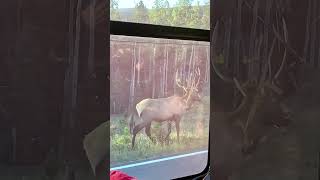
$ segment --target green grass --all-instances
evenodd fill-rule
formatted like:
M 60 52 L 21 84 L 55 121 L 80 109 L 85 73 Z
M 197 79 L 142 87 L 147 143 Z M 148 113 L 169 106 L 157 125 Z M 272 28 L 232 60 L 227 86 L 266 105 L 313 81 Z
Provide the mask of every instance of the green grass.
M 151 135 L 157 139 L 157 143 L 153 144 L 145 134 L 143 129 L 136 137 L 135 149 L 131 150 L 131 135 L 129 132 L 128 126 L 122 115 L 114 116 L 111 118 L 110 145 L 110 159 L 111 167 L 123 164 L 151 159 L 178 154 L 192 152 L 198 150 L 203 150 L 208 148 L 209 107 L 208 103 L 209 97 L 204 100 L 203 106 L 198 106 L 183 116 L 180 125 L 180 143 L 177 142 L 177 136 L 174 122 L 172 125 L 172 130 L 170 136 L 170 142 L 168 146 L 159 142 L 161 139 L 161 131 L 166 130 L 166 124 L 152 123 Z

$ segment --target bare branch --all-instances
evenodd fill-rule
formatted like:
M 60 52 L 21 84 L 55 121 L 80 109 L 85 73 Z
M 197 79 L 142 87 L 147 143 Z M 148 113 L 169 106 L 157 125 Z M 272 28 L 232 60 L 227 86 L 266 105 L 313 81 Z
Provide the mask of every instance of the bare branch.
M 275 75 L 274 79 L 277 79 L 281 72 L 283 68 L 286 61 L 287 51 L 286 46 L 285 48 L 282 62 L 279 69 Z M 283 20 L 284 32 L 286 43 L 288 40 L 288 34 L 286 24 L 284 19 Z
M 268 55 L 268 62 L 265 63 L 265 64 L 260 81 L 258 86 L 257 93 L 254 98 L 253 103 L 249 112 L 248 118 L 245 125 L 245 130 L 246 132 L 249 125 L 249 124 L 253 119 L 256 113 L 258 106 L 260 103 L 261 98 L 262 98 L 261 94 L 258 93 L 263 90 L 265 83 L 265 79 L 268 68 L 268 63 L 270 61 L 273 51 L 275 44 L 276 39 L 275 37 L 272 43 L 271 48 Z
M 235 83 L 235 84 L 237 88 L 241 93 L 244 96 L 246 96 L 245 92 L 242 89 L 240 84 L 235 77 L 231 79 L 232 78 L 226 77 L 219 71 L 215 65 L 214 60 L 216 57 L 215 51 L 214 50 L 214 46 L 212 52 L 213 53 L 212 55 L 213 57 L 211 61 L 212 65 L 214 70 L 220 78 L 224 81 L 228 83 Z M 212 38 L 211 40 L 215 46 L 216 43 L 217 44 L 218 29 L 219 25 L 219 20 L 216 24 L 216 26 L 214 28 L 213 35 L 210 37 Z
M 306 24 L 305 39 L 304 50 L 304 54 L 303 56 L 304 60 L 306 59 L 308 51 L 310 36 L 310 32 L 309 28 L 310 29 L 311 13 L 311 4 L 312 0 L 308 0 L 308 7 L 307 20 Z
M 272 90 L 278 94 L 280 95 L 283 94 L 283 90 L 276 86 L 277 85 L 271 84 L 269 81 L 265 83 L 265 87 L 266 87 Z
M 214 28 L 213 34 L 211 36 L 211 41 L 213 44 L 213 50 L 211 51 L 213 58 L 211 58 L 211 63 L 213 67 L 214 70 L 219 77 L 220 78 L 224 81 L 226 82 L 233 83 L 233 80 L 230 78 L 226 77 L 219 71 L 215 65 L 214 60 L 215 60 L 217 55 L 216 54 L 214 49 L 217 44 L 218 31 L 219 25 L 219 21 L 217 21 L 216 26 Z
M 274 25 L 272 29 L 271 27 L 268 27 L 267 31 L 272 31 L 273 28 L 273 32 L 273 33 L 277 39 L 281 42 L 283 46 L 285 46 L 288 50 L 290 52 L 297 57 L 300 61 L 304 62 L 304 58 L 300 57 L 297 52 L 293 49 L 291 48 L 290 44 L 286 43 L 281 37 L 278 32 L 275 28 Z M 244 1 L 244 2 L 248 8 L 253 9 L 252 5 L 248 2 L 245 0 Z M 264 24 L 266 24 L 263 19 L 263 18 L 258 15 L 258 19 Z
M 242 111 L 242 110 L 245 106 L 247 102 L 248 98 L 246 97 L 244 97 L 241 102 L 239 106 L 233 111 L 229 113 L 228 114 L 228 118 L 231 122 L 232 120 L 232 118 L 240 112 Z
M 246 97 L 247 96 L 243 89 L 242 88 L 240 84 L 236 78 L 233 78 L 234 81 L 236 86 L 243 96 Z
M 271 60 L 271 56 L 272 56 L 276 40 L 276 38 L 274 38 L 269 52 L 267 61 L 264 67 L 260 81 L 259 89 L 262 88 L 264 82 L 266 77 L 267 72 L 268 72 L 268 68 Z M 269 71 L 272 71 L 270 69 L 269 69 Z M 272 72 L 269 72 L 270 73 Z
M 283 25 L 284 31 L 285 43 L 288 43 L 288 32 L 286 22 L 284 18 L 282 18 Z
M 272 77 L 271 64 L 271 57 L 273 53 L 274 47 L 275 45 L 276 39 L 275 37 L 272 43 L 271 49 L 268 56 L 268 61 L 269 71 L 269 75 L 270 81 Z
M 251 108 L 249 112 L 248 118 L 245 125 L 245 133 L 247 130 L 250 122 L 251 122 L 255 115 L 258 107 L 259 102 L 258 98 L 260 98 L 259 96 L 255 96 L 252 107 Z

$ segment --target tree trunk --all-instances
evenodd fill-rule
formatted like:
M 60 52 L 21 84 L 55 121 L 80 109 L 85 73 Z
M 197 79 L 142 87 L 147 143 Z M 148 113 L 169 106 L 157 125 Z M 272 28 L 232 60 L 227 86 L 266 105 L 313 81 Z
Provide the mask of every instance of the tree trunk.
M 155 85 L 156 86 L 155 82 L 156 82 L 155 66 L 156 48 L 156 44 L 154 44 L 153 47 L 153 51 L 152 66 L 152 78 L 153 76 L 152 81 L 152 98 L 155 98 L 155 87 L 156 89 Z

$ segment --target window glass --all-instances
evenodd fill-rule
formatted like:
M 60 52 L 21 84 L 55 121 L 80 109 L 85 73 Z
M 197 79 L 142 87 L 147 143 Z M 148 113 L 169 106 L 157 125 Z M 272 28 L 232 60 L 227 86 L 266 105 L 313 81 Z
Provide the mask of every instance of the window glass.
M 152 24 L 161 25 L 183 27 L 201 29 L 209 29 L 210 24 L 209 23 L 210 12 L 209 8 L 209 0 L 200 0 L 196 1 L 192 0 L 110 0 L 110 16 L 111 20 L 131 22 Z
M 110 116 L 110 162 L 111 170 L 121 170 L 140 179 L 169 179 L 201 173 L 207 165 L 208 151 L 210 95 L 209 48 L 209 42 L 188 41 L 122 36 L 112 36 L 110 46 L 111 65 L 110 74 L 111 79 Z M 135 138 L 134 147 L 132 141 L 134 134 L 141 127 Z M 147 134 L 150 126 L 151 139 Z M 180 133 L 178 137 L 177 128 Z

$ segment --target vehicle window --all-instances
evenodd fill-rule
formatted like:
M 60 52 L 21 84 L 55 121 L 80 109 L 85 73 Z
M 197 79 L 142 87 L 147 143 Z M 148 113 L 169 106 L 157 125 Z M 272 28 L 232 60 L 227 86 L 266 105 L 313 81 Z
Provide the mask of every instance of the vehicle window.
M 116 21 L 120 21 L 151 24 L 182 27 L 201 29 L 209 29 L 210 24 L 209 23 L 210 10 L 209 9 L 209 0 L 199 0 L 197 1 L 191 0 L 139 0 L 139 1 L 133 0 L 110 0 L 110 19 Z
M 111 170 L 120 170 L 140 179 L 172 179 L 200 173 L 206 168 L 208 157 L 210 97 L 209 42 L 178 40 L 111 35 L 110 50 L 110 82 L 110 115 L 110 164 Z

